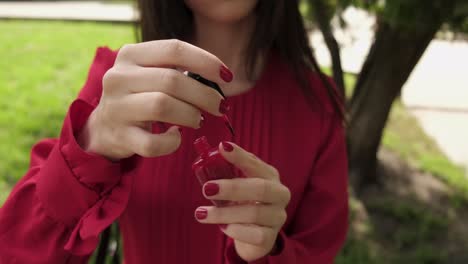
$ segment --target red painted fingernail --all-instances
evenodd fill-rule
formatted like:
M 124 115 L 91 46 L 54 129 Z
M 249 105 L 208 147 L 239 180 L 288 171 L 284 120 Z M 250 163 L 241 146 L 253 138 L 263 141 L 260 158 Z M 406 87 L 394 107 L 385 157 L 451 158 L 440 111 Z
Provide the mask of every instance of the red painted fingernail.
M 207 210 L 203 208 L 200 208 L 195 211 L 195 216 L 197 220 L 201 220 L 206 219 L 208 214 Z
M 232 144 L 228 143 L 230 142 L 223 141 L 222 144 L 223 149 L 228 152 L 234 151 L 233 150 L 234 148 Z
M 227 225 L 228 224 L 220 224 L 218 225 L 220 229 L 224 231 L 225 229 L 226 231 Z
M 227 100 L 222 99 L 219 106 L 219 112 L 222 114 L 226 114 L 231 108 L 230 104 L 226 101 Z
M 213 196 L 219 193 L 219 189 L 220 189 L 218 184 L 214 183 L 206 183 L 204 186 L 203 190 L 205 195 L 208 196 Z
M 222 65 L 221 64 L 220 71 L 220 77 L 226 82 L 231 82 L 233 79 L 233 74 L 226 66 Z
M 182 128 L 180 127 L 178 127 L 179 133 L 182 134 Z

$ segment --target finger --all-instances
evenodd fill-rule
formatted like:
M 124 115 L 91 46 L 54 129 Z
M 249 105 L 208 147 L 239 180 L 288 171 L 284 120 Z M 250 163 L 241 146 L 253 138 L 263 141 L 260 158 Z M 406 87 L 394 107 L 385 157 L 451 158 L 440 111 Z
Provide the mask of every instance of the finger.
M 203 186 L 203 193 L 206 198 L 213 200 L 221 200 L 242 202 L 243 201 L 258 201 L 258 202 L 274 204 L 284 206 L 288 204 L 290 197 L 289 190 L 283 185 L 278 182 L 257 178 L 237 178 L 233 179 L 225 179 L 206 182 Z
M 162 92 L 172 96 L 193 105 L 210 113 L 219 116 L 224 114 L 220 112 L 220 106 L 223 99 L 219 93 L 213 89 L 173 69 L 159 68 L 140 68 L 137 70 L 133 70 L 124 72 L 120 74 L 127 75 L 127 78 L 121 78 L 125 84 L 120 84 L 129 87 L 129 91 L 134 93 L 147 92 Z
M 124 141 L 134 153 L 144 157 L 154 157 L 161 156 L 169 154 L 173 152 L 179 147 L 181 140 L 181 135 L 178 126 L 171 126 L 165 133 L 157 134 L 153 134 L 141 128 L 137 127 L 128 127 L 125 132 Z
M 165 122 L 178 125 L 191 127 L 195 128 L 199 128 L 202 117 L 200 111 L 195 107 L 187 103 L 161 92 L 147 92 L 145 93 L 141 93 L 131 94 L 127 96 L 119 102 L 117 108 L 122 109 L 121 114 L 121 118 L 128 121 L 156 121 Z
M 219 83 L 230 82 L 233 77 L 232 73 L 224 64 L 221 60 L 214 55 L 202 49 L 183 41 L 173 39 L 169 40 L 164 40 L 152 41 L 135 44 L 124 45 L 120 50 L 116 61 L 130 61 L 144 67 L 173 67 L 178 68 L 199 74 L 209 80 Z
M 236 205 L 224 207 L 206 206 L 197 208 L 195 212 L 195 216 L 198 221 L 202 223 L 217 224 L 230 224 L 234 223 L 249 224 L 254 224 L 264 226 L 275 227 L 282 226 L 286 219 L 286 214 L 284 209 L 282 208 L 270 205 L 259 205 L 245 204 L 243 205 Z
M 224 141 L 220 143 L 218 147 L 220 152 L 224 158 L 238 168 L 243 172 L 245 176 L 250 177 L 255 177 L 279 181 L 279 173 L 275 168 L 268 164 L 263 161 L 253 154 L 243 149 L 237 145 L 231 142 Z
M 274 228 L 267 227 L 255 225 L 237 224 L 230 224 L 225 226 L 221 229 L 225 234 L 233 239 L 249 244 L 261 247 L 270 246 L 270 244 L 276 240 L 277 232 Z

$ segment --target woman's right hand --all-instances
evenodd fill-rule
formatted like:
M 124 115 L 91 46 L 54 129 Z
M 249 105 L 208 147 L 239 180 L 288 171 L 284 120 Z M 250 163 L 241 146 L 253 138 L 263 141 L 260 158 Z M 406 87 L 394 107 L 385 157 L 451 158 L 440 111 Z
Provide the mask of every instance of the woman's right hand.
M 216 56 L 190 44 L 177 40 L 160 40 L 122 46 L 119 51 L 114 66 L 103 76 L 103 91 L 99 104 L 90 116 L 86 124 L 78 137 L 78 142 L 84 150 L 101 155 L 114 161 L 129 157 L 136 154 L 146 157 L 154 157 L 169 154 L 176 150 L 180 144 L 181 136 L 178 126 L 199 128 L 203 119 L 200 110 L 219 116 L 225 112 L 226 104 L 221 95 L 214 90 L 183 74 L 182 70 L 196 73 L 208 79 L 218 83 L 232 81 L 232 74 L 227 68 Z M 158 121 L 175 124 L 164 133 L 158 134 L 151 134 L 151 124 Z

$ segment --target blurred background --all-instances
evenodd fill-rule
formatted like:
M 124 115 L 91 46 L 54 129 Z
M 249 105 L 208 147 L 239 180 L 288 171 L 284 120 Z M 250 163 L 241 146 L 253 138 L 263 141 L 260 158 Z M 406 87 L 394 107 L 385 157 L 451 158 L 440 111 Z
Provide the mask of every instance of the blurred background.
M 347 109 L 349 121 L 347 131 L 350 165 L 350 228 L 347 243 L 335 263 L 468 263 L 468 0 L 301 0 L 299 6 L 310 33 L 311 44 L 324 71 L 331 75 L 347 96 Z M 4 202 L 13 186 L 27 170 L 30 149 L 39 139 L 58 136 L 66 110 L 84 83 L 96 46 L 108 46 L 115 49 L 126 43 L 135 42 L 136 32 L 132 24 L 138 17 L 131 2 L 126 0 L 106 1 L 7 2 L 0 0 L 0 206 Z M 108 253 L 116 254 L 111 242 Z

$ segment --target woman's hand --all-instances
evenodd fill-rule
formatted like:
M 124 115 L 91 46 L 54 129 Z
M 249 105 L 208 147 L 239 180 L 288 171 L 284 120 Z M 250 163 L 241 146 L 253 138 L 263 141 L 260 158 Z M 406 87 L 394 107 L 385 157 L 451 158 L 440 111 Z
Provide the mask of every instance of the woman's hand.
M 287 216 L 285 209 L 290 199 L 289 189 L 281 183 L 278 171 L 255 156 L 232 143 L 223 142 L 218 148 L 225 159 L 241 170 L 247 178 L 240 178 L 210 181 L 204 184 L 203 191 L 206 198 L 213 200 L 225 200 L 232 201 L 232 205 L 224 207 L 207 206 L 196 208 L 195 217 L 199 222 L 209 224 L 219 224 L 223 232 L 235 241 L 235 247 L 239 256 L 246 261 L 252 261 L 260 258 L 268 254 L 273 250 L 278 233 L 285 221 Z
M 155 41 L 126 45 L 120 49 L 114 65 L 103 77 L 103 91 L 100 102 L 89 118 L 78 138 L 78 142 L 85 150 L 102 155 L 112 160 L 117 160 L 128 157 L 136 153 L 145 157 L 153 157 L 168 154 L 176 150 L 180 144 L 180 133 L 177 126 L 185 126 L 195 128 L 199 128 L 203 119 L 200 110 L 219 116 L 226 110 L 226 103 L 216 91 L 184 75 L 181 71 L 185 70 L 199 74 L 208 79 L 218 83 L 232 81 L 232 74 L 217 57 L 188 43 L 176 40 L 160 40 Z M 167 122 L 175 125 L 168 129 L 165 133 L 157 134 L 151 134 L 151 124 L 156 121 Z

